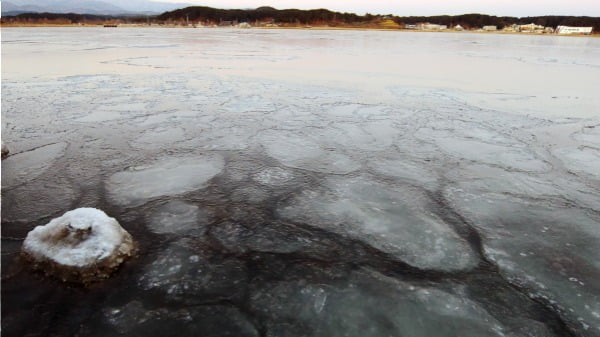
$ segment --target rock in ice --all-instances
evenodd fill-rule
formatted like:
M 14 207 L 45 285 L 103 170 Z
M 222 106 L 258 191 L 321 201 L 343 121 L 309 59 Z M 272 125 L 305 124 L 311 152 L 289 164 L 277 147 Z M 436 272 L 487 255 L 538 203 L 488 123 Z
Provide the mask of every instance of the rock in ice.
M 124 206 L 138 206 L 156 197 L 168 195 L 176 195 L 202 188 L 211 179 L 222 171 L 224 167 L 224 161 L 222 157 L 217 155 L 204 155 L 193 158 L 168 158 L 151 165 L 140 167 L 131 168 L 125 171 L 119 172 L 111 176 L 106 186 L 110 199 L 117 204 Z
M 119 225 L 115 219 L 107 216 L 103 211 L 93 208 L 80 208 L 67 212 L 63 216 L 54 219 L 44 226 L 38 226 L 28 233 L 22 247 L 22 255 L 28 260 L 32 262 L 35 269 L 40 269 L 65 281 L 81 282 L 86 283 L 108 277 L 124 260 L 132 255 L 135 247 L 131 235 Z

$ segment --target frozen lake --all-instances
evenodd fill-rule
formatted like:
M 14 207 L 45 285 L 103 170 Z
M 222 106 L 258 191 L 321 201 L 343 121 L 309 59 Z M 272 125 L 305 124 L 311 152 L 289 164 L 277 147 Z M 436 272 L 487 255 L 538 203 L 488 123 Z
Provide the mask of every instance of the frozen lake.
M 260 30 L 125 28 L 2 28 L 2 138 L 12 154 L 2 161 L 2 330 L 3 336 L 374 336 L 600 336 L 600 42 L 599 38 L 459 33 L 414 33 L 383 31 Z M 97 207 L 116 218 L 139 244 L 139 253 L 108 280 L 87 288 L 63 283 L 30 271 L 17 257 L 26 232 L 75 207 Z

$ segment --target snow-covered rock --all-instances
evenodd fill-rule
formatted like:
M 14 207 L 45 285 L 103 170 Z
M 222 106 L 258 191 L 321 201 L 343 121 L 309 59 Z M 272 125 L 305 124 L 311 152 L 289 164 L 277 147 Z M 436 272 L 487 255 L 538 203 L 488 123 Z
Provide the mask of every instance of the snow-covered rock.
M 22 255 L 28 260 L 32 262 L 35 269 L 40 269 L 65 281 L 81 282 L 86 283 L 108 277 L 126 258 L 131 256 L 135 248 L 131 235 L 121 227 L 115 219 L 107 216 L 103 211 L 93 208 L 80 208 L 67 212 L 62 216 L 54 219 L 44 226 L 38 226 L 28 233 L 22 247 Z

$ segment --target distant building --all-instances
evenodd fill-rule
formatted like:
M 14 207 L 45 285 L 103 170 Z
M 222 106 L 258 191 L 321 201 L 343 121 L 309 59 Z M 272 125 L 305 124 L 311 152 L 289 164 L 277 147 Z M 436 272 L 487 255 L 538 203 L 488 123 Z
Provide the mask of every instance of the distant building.
M 237 27 L 240 28 L 251 28 L 251 25 L 249 23 L 245 22 L 242 22 L 238 24 Z
M 417 25 L 411 24 L 406 24 L 405 27 L 405 29 L 417 29 Z
M 540 25 L 537 25 L 533 23 L 529 23 L 531 24 L 519 25 L 518 27 L 518 31 L 523 32 L 528 32 L 543 31 L 545 27 Z
M 457 31 L 462 31 L 465 29 L 460 25 L 455 25 L 453 29 Z
M 487 25 L 482 27 L 482 29 L 485 31 L 497 31 L 497 26 L 493 25 Z
M 580 27 L 562 26 L 558 26 L 555 32 L 558 34 L 564 34 L 562 35 L 571 34 L 583 34 L 587 35 L 592 33 L 593 27 Z
M 426 23 L 422 23 L 417 25 L 417 29 L 426 30 L 443 30 L 447 29 L 447 25 L 434 24 Z

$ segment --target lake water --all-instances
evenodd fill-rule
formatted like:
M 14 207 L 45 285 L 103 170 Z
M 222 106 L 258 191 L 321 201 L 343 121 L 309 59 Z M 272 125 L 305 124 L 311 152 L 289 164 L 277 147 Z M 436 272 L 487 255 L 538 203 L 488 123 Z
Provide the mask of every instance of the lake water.
M 599 38 L 492 34 L 365 31 L 119 28 L 2 28 L 2 139 L 12 152 L 2 163 L 2 331 L 5 336 L 388 336 L 600 336 L 600 58 Z M 32 271 L 17 258 L 26 232 L 75 207 L 98 207 L 117 219 L 139 244 L 139 255 L 124 264 L 111 279 L 86 287 L 64 283 Z

